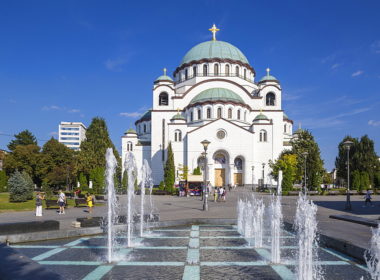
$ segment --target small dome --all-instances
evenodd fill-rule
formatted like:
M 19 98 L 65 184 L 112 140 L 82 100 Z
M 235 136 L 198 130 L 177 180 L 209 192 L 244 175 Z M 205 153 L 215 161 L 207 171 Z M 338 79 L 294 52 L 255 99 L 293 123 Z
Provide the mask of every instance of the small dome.
M 151 109 L 150 109 L 144 113 L 141 118 L 136 121 L 135 124 L 140 123 L 138 122 L 149 121 L 151 120 Z
M 186 121 L 186 118 L 180 114 L 178 113 L 172 117 L 171 120 L 182 120 Z
M 277 82 L 278 83 L 279 81 L 274 76 L 270 75 L 270 69 L 268 68 L 265 70 L 267 71 L 267 75 L 266 75 L 260 79 L 262 80 L 259 81 L 259 83 L 267 81 Z
M 269 121 L 268 117 L 265 115 L 261 113 L 255 117 L 254 121 L 267 120 Z
M 188 51 L 181 61 L 180 65 L 194 61 L 205 59 L 219 58 L 222 59 L 229 59 L 243 62 L 244 63 L 249 64 L 248 60 L 244 54 L 236 47 L 229 43 L 222 41 L 211 40 L 213 41 L 208 41 L 198 44 Z
M 128 129 L 125 133 L 126 134 L 137 134 L 137 132 L 132 128 Z
M 170 77 L 166 75 L 162 75 L 158 77 L 155 81 L 155 82 L 162 81 L 169 81 L 173 82 L 173 79 Z
M 229 101 L 234 103 L 245 104 L 242 98 L 238 95 L 232 91 L 227 89 L 221 88 L 212 88 L 203 91 L 196 96 L 190 101 L 189 105 L 209 101 L 225 101 L 223 102 Z

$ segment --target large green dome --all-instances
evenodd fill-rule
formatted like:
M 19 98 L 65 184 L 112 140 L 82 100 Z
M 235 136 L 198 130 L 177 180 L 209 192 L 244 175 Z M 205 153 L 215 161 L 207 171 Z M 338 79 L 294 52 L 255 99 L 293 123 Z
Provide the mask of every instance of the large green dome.
M 224 88 L 212 88 L 203 91 L 196 96 L 190 101 L 190 105 L 197 103 L 200 103 L 208 101 L 219 101 L 228 102 L 228 101 L 236 103 L 245 104 L 242 98 L 238 95 L 232 91 Z
M 222 41 L 218 41 L 207 41 L 199 44 L 190 49 L 182 59 L 181 64 L 188 63 L 195 60 L 218 58 L 223 59 L 228 59 L 240 61 L 244 63 L 249 64 L 248 60 L 244 54 L 236 47 L 226 42 Z

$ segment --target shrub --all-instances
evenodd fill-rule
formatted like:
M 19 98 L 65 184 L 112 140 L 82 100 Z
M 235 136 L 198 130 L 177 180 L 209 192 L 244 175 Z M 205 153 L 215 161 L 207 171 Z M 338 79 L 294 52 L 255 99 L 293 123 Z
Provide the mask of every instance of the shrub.
M 159 185 L 159 190 L 165 190 L 165 185 L 163 181 L 161 181 Z
M 0 170 L 0 192 L 6 192 L 7 190 L 7 181 L 8 179 L 4 170 Z
M 25 181 L 27 190 L 26 194 L 27 198 L 27 200 L 31 200 L 33 199 L 34 187 L 34 183 L 33 181 L 27 172 L 23 171 L 22 174 L 23 177 Z
M 28 195 L 28 184 L 25 180 L 23 176 L 19 171 L 15 171 L 11 176 L 8 181 L 8 187 L 10 194 L 9 201 L 12 202 L 23 202 L 27 201 Z

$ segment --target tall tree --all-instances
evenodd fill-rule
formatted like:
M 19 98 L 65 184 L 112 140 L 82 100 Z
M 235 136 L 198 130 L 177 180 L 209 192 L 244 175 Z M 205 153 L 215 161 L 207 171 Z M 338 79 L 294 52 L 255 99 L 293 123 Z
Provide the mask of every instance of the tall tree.
M 8 179 L 6 174 L 4 170 L 0 170 L 0 192 L 6 192 L 7 190 L 7 183 Z
M 97 168 L 105 168 L 106 162 L 105 156 L 107 148 L 112 148 L 115 156 L 118 162 L 117 174 L 117 178 L 121 178 L 121 162 L 119 154 L 111 140 L 109 136 L 108 129 L 105 121 L 103 118 L 95 117 L 92 121 L 86 132 L 86 138 L 81 144 L 81 149 L 79 153 L 78 160 L 78 171 L 84 173 L 88 178 L 91 171 Z
M 297 179 L 297 156 L 289 151 L 284 151 L 286 152 L 281 153 L 279 157 L 275 162 L 271 162 L 269 163 L 272 170 L 271 175 L 276 179 L 274 180 L 278 180 L 278 175 L 280 170 L 284 171 L 283 172 L 282 189 L 285 191 L 291 190 L 293 186 Z
M 35 136 L 28 130 L 24 130 L 19 133 L 14 135 L 15 139 L 10 142 L 7 147 L 10 151 L 14 151 L 17 146 L 20 145 L 25 145 L 23 146 L 30 145 L 37 145 L 37 141 Z
M 167 160 L 165 164 L 164 171 L 164 179 L 165 185 L 168 191 L 172 192 L 173 190 L 175 179 L 175 172 L 174 155 L 172 150 L 172 146 L 170 141 L 167 152 Z
M 11 202 L 23 202 L 27 201 L 28 193 L 28 189 L 27 184 L 24 178 L 20 172 L 16 170 L 10 177 L 8 181 L 8 187 L 10 195 L 9 200 Z
M 319 188 L 322 182 L 324 171 L 323 164 L 323 160 L 321 159 L 319 146 L 314 139 L 313 135 L 307 130 L 300 130 L 298 133 L 298 137 L 291 141 L 292 149 L 292 153 L 297 156 L 297 178 L 304 178 L 305 162 L 304 152 L 307 152 L 306 161 L 307 187 L 309 189 L 314 189 Z
M 6 155 L 4 162 L 4 168 L 7 174 L 9 175 L 13 173 L 17 170 L 21 172 L 23 171 L 27 172 L 32 179 L 34 183 L 39 185 L 41 181 L 39 175 L 37 171 L 39 162 L 40 154 L 40 147 L 34 144 L 28 145 L 17 145 L 13 152 Z
M 75 180 L 74 168 L 75 164 L 74 159 L 74 152 L 63 144 L 58 142 L 56 139 L 52 138 L 46 142 L 42 149 L 39 164 L 38 172 L 40 177 L 43 181 L 45 183 L 54 189 L 58 189 L 64 186 L 70 186 Z

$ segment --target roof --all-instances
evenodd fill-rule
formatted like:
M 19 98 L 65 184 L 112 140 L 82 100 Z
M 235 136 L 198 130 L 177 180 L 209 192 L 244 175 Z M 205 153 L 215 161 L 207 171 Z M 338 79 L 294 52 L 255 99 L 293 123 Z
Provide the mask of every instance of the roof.
M 151 109 L 150 109 L 144 113 L 140 119 L 135 122 L 135 124 L 143 121 L 150 121 L 151 119 Z
M 267 74 L 269 75 L 265 75 L 264 78 L 263 76 L 259 82 L 269 81 L 278 82 L 279 82 L 274 76 Z
M 267 116 L 261 113 L 255 117 L 254 121 L 265 120 L 269 120 Z
M 175 120 L 186 120 L 186 118 L 180 114 L 178 113 L 176 114 L 170 119 Z
M 155 81 L 155 82 L 160 81 L 166 81 L 170 80 L 168 81 L 173 81 L 171 77 L 166 75 L 162 75 L 158 77 Z
M 248 60 L 244 54 L 236 47 L 229 43 L 222 41 L 217 41 L 211 40 L 213 41 L 208 41 L 198 44 L 188 51 L 181 61 L 180 65 L 194 61 L 203 59 L 207 58 L 208 59 L 217 58 L 224 59 L 228 59 L 240 61 L 244 63 L 249 64 Z
M 132 128 L 128 129 L 125 133 L 126 134 L 130 133 L 137 134 L 136 130 L 135 130 Z
M 245 104 L 245 103 L 241 97 L 237 94 L 230 90 L 223 88 L 211 88 L 201 92 L 192 99 L 189 104 L 191 105 L 192 104 L 199 103 L 207 101 L 228 101 L 236 103 L 240 103 Z

